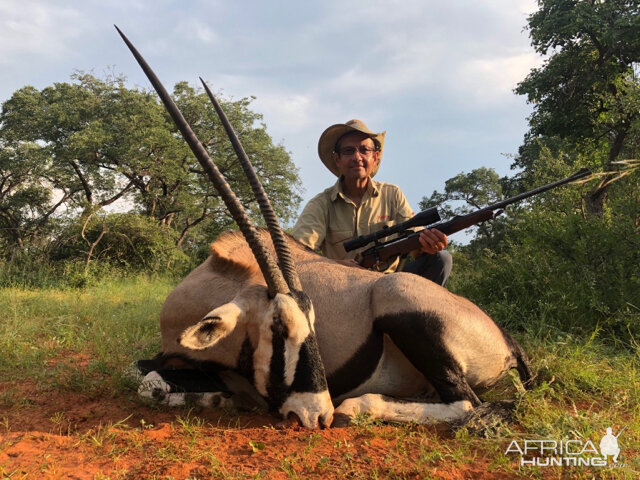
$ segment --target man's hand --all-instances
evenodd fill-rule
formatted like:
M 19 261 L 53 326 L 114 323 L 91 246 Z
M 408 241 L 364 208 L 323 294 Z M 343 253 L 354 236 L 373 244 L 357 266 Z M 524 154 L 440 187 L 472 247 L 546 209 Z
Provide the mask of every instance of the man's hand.
M 420 251 L 423 253 L 434 254 L 446 248 L 448 241 L 447 236 L 438 230 L 436 229 L 425 229 L 420 233 L 419 240 L 421 247 Z

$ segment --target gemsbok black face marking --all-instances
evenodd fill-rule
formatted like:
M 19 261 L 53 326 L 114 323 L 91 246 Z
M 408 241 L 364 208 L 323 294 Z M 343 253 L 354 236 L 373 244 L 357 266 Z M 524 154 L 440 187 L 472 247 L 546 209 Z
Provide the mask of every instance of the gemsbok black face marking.
M 162 351 L 158 364 L 180 357 L 206 373 L 204 365 L 219 374 L 229 391 L 246 392 L 245 383 L 285 417 L 293 415 L 306 427 L 330 426 L 334 412 L 332 401 L 340 405 L 334 413 L 349 419 L 363 412 L 380 419 L 423 423 L 462 421 L 481 403 L 473 390 L 490 388 L 511 368 L 517 368 L 525 387 L 533 378 L 526 352 L 476 305 L 423 278 L 405 272 L 388 275 L 342 266 L 312 252 L 283 234 L 270 203 L 238 139 L 215 98 L 203 82 L 249 180 L 268 228 L 268 232 L 255 229 L 224 179 L 162 85 L 128 39 L 118 30 L 152 83 L 199 162 L 216 187 L 240 229 L 220 236 L 211 246 L 211 256 L 187 276 L 168 296 L 161 311 Z M 152 386 L 159 384 L 164 402 L 172 405 L 185 399 L 171 389 L 157 372 L 151 372 L 149 381 L 141 386 L 140 393 L 151 397 Z M 228 398 L 212 392 L 205 402 L 223 402 Z M 278 265 L 271 254 L 276 252 Z

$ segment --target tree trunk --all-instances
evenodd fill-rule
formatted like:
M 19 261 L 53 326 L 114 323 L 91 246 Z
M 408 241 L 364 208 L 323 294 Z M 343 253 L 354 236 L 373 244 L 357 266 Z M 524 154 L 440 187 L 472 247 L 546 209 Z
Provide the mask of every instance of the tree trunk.
M 605 204 L 608 196 L 608 189 L 612 181 L 617 176 L 614 174 L 607 174 L 602 180 L 595 189 L 587 193 L 585 200 L 586 209 L 589 214 L 601 218 L 603 217 Z M 628 131 L 626 122 L 622 131 L 618 131 L 611 145 L 608 155 L 607 165 L 604 167 L 610 171 L 613 169 L 613 164 L 621 153 Z
M 86 237 L 85 232 L 88 225 L 90 219 L 92 215 L 89 215 L 83 225 L 81 232 L 81 236 L 89 246 L 89 250 L 87 253 L 84 266 L 84 274 L 88 273 L 87 272 L 95 249 L 101 240 L 108 231 L 108 228 L 106 227 L 106 223 L 103 219 L 102 228 L 100 233 L 97 239 L 93 243 Z
M 585 197 L 585 203 L 587 214 L 601 218 L 604 216 L 604 208 L 608 194 L 609 180 L 613 177 L 607 176 L 595 189 L 588 192 Z

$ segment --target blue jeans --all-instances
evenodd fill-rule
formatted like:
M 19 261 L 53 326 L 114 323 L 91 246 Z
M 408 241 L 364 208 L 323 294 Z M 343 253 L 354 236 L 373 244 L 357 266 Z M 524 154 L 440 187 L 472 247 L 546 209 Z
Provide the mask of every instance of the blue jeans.
M 432 255 L 428 254 L 423 254 L 416 259 L 404 265 L 401 271 L 415 274 L 439 284 L 444 287 L 452 269 L 453 260 L 451 255 L 448 251 L 444 250 Z

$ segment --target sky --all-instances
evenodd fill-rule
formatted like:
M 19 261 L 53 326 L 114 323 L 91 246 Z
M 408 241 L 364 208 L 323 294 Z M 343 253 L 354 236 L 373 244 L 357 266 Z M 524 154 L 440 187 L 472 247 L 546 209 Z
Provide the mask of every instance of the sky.
M 221 92 L 227 100 L 255 96 L 251 109 L 263 115 L 270 136 L 287 149 L 298 169 L 304 187 L 302 207 L 312 197 L 335 182 L 335 178 L 318 159 L 317 144 L 320 134 L 330 125 L 359 117 L 373 131 L 387 131 L 382 162 L 375 179 L 399 185 L 416 212 L 423 197 L 444 189 L 445 180 L 480 167 L 494 168 L 500 175 L 512 175 L 512 157 L 522 142 L 532 107 L 512 89 L 543 61 L 532 49 L 526 25 L 528 16 L 537 9 L 535 0 L 179 0 L 0 0 L 0 102 L 7 101 L 16 90 L 30 84 L 39 90 L 56 82 L 68 82 L 75 71 L 89 72 L 101 78 L 111 73 L 126 75 L 130 87 L 152 88 L 115 30 L 117 24 L 139 50 L 169 91 L 178 80 L 199 86 L 198 76 L 205 79 L 214 92 Z

